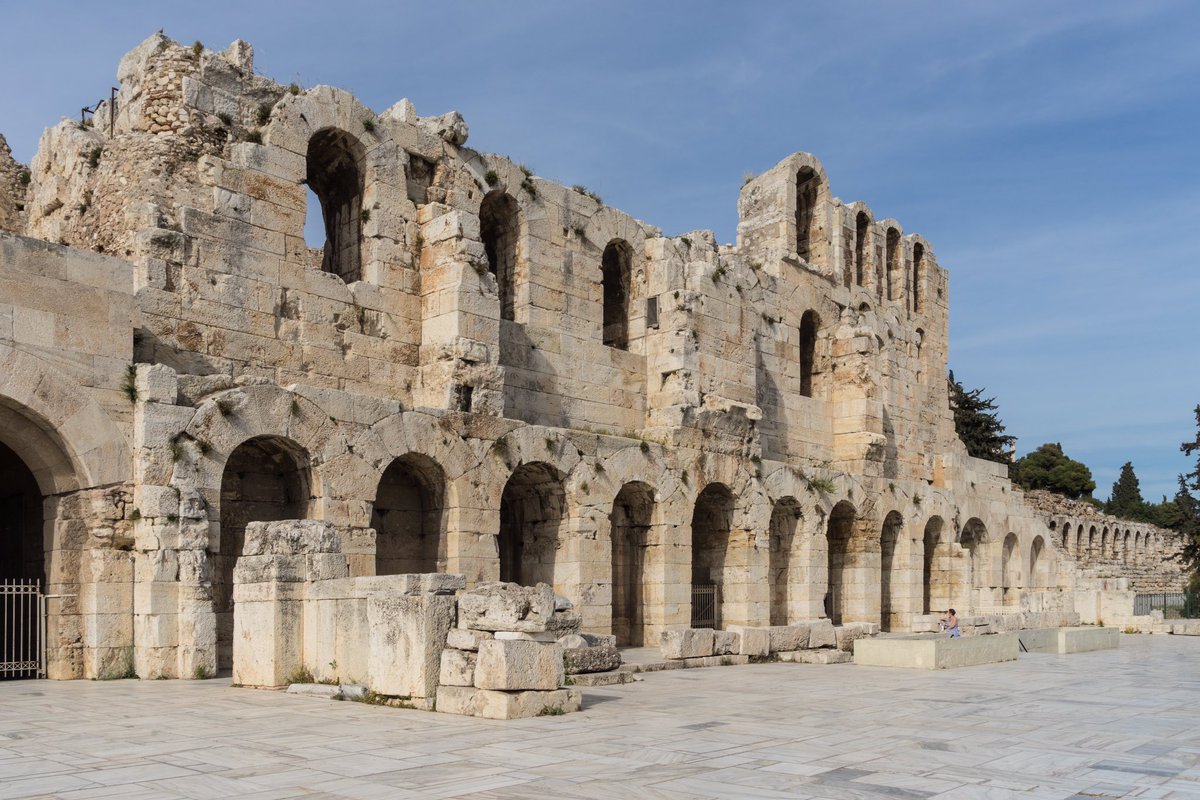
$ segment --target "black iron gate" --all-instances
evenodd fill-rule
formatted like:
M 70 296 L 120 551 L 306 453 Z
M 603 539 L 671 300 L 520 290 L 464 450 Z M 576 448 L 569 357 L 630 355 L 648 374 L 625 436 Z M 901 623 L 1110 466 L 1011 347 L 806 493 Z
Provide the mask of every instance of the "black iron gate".
M 0 679 L 29 678 L 43 678 L 46 673 L 46 627 L 45 598 L 38 580 L 12 579 L 0 581 Z
M 715 628 L 717 624 L 717 617 L 718 587 L 714 585 L 692 585 L 692 610 L 690 628 Z

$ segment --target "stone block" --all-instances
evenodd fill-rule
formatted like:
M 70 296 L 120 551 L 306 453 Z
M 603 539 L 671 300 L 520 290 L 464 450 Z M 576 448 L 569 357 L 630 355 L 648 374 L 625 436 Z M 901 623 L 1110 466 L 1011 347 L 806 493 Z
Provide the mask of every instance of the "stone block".
M 802 623 L 783 626 L 772 626 L 767 629 L 769 634 L 769 652 L 786 652 L 804 649 L 810 646 L 811 625 Z
M 442 650 L 439 684 L 445 686 L 473 686 L 476 661 L 477 657 L 475 653 L 469 651 L 453 649 Z
M 808 646 L 809 649 L 827 647 L 831 648 L 836 647 L 836 636 L 833 625 L 831 620 L 827 619 L 809 621 L 810 632 Z
M 618 668 L 622 662 L 621 656 L 617 648 L 613 646 L 598 646 L 594 647 L 563 650 L 563 661 L 566 674 L 571 675 L 609 671 Z
M 582 695 L 579 689 L 572 687 L 548 691 L 531 691 L 509 692 L 449 686 L 439 687 L 437 698 L 437 710 L 441 712 L 501 720 L 527 718 L 579 711 L 582 705 Z
M 718 630 L 714 632 L 714 647 L 713 651 L 715 655 L 727 655 L 740 653 L 740 634 L 734 631 Z
M 695 658 L 713 655 L 714 639 L 714 629 L 687 629 L 663 631 L 660 638 L 660 647 L 663 657 L 669 659 Z
M 533 633 L 514 631 L 496 631 L 493 638 L 500 640 L 525 641 L 531 641 L 549 643 L 557 642 L 561 636 L 556 632 L 552 631 L 545 631 Z
M 451 628 L 447 635 L 446 647 L 469 651 L 477 651 L 479 643 L 494 638 L 490 632 L 470 630 L 459 628 Z
M 289 685 L 286 693 L 297 695 L 327 699 L 335 699 L 340 697 L 341 691 L 339 685 L 321 684 L 304 684 L 299 683 Z
M 482 583 L 458 596 L 458 627 L 477 630 L 539 632 L 548 630 L 555 612 L 555 597 L 552 588 L 542 582 L 531 588 L 510 583 Z
M 454 598 L 440 595 L 405 595 L 393 596 L 369 596 L 366 603 L 368 626 L 367 657 L 368 685 L 377 693 L 395 696 L 429 698 L 435 694 L 441 667 L 441 656 L 454 615 Z
M 738 626 L 730 626 L 730 630 L 735 631 L 740 635 L 737 654 L 757 657 L 767 656 L 770 651 L 770 633 L 769 628 Z
M 478 688 L 510 691 L 517 690 L 553 690 L 563 685 L 565 675 L 563 663 L 562 648 L 555 643 L 545 643 L 515 640 L 493 640 L 480 643 L 473 684 Z
M 869 623 L 849 623 L 835 628 L 836 643 L 837 649 L 846 652 L 853 652 L 854 648 L 854 642 L 860 639 L 871 637 Z

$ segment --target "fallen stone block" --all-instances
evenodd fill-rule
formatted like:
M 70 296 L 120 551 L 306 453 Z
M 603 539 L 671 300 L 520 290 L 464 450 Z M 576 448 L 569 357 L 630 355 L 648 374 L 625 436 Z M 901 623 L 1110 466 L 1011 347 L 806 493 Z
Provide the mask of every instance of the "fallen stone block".
M 360 701 L 366 697 L 368 692 L 368 687 L 358 684 L 343 684 L 339 686 L 341 698 L 345 700 Z
M 854 662 L 859 665 L 929 669 L 941 669 L 1018 660 L 1019 637 L 1015 631 L 986 636 L 951 638 L 947 636 L 921 634 L 857 639 L 854 643 Z
M 458 627 L 475 630 L 539 632 L 548 630 L 555 613 L 555 597 L 552 588 L 542 582 L 531 588 L 510 583 L 482 583 L 458 596 Z
M 836 643 L 837 649 L 846 652 L 853 652 L 854 642 L 860 639 L 868 638 L 874 635 L 870 632 L 873 624 L 877 634 L 879 625 L 870 623 L 847 623 L 835 629 Z
M 611 634 L 580 633 L 579 635 L 587 642 L 587 646 L 591 647 L 604 646 L 611 646 L 616 647 L 617 643 L 616 636 Z
M 748 664 L 750 660 L 748 656 L 736 655 L 723 655 L 719 656 L 713 655 L 711 656 L 681 659 L 686 668 L 702 668 L 724 666 L 735 666 Z
M 527 718 L 539 716 L 552 716 L 581 710 L 582 694 L 578 688 L 570 687 L 549 691 L 532 691 L 510 692 L 446 686 L 439 688 L 437 696 L 437 710 L 441 712 L 501 720 Z
M 498 640 L 509 640 L 532 641 L 547 643 L 553 643 L 558 641 L 560 637 L 559 634 L 553 631 L 545 631 L 533 633 L 514 631 L 495 631 L 494 638 Z
M 626 684 L 639 680 L 631 669 L 624 668 L 604 672 L 581 674 L 568 677 L 567 684 L 582 687 L 595 687 Z
M 851 653 L 835 649 L 818 649 L 816 650 L 805 650 L 794 653 L 791 660 L 795 663 L 816 664 L 832 664 L 849 663 L 854 659 Z
M 563 650 L 555 643 L 545 643 L 516 640 L 492 640 L 480 643 L 475 669 L 474 682 L 475 688 L 511 691 L 516 690 L 552 690 L 562 686 L 564 681 Z
M 689 629 L 663 631 L 660 640 L 660 649 L 664 658 L 669 659 L 695 658 L 713 655 L 714 639 L 714 629 Z
M 563 659 L 566 675 L 602 672 L 613 670 L 621 665 L 621 656 L 617 648 L 612 646 L 596 646 L 598 647 L 577 648 L 563 651 Z

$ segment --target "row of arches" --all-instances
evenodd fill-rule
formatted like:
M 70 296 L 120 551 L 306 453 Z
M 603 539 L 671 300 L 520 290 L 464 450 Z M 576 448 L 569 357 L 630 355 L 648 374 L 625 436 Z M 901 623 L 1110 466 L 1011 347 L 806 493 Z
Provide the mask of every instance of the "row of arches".
M 1144 531 L 1138 528 L 1124 528 L 1114 525 L 1064 521 L 1059 528 L 1059 521 L 1055 520 L 1050 523 L 1051 530 L 1058 529 L 1058 541 L 1063 551 L 1083 562 L 1104 561 L 1133 567 L 1161 560 L 1163 556 L 1159 549 L 1161 543 L 1153 531 Z

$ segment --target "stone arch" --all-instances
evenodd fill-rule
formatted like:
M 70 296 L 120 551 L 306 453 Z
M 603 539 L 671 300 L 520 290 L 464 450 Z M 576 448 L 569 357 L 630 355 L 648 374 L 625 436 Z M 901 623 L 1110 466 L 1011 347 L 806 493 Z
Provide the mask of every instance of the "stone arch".
M 130 479 L 132 465 L 130 452 L 125 436 L 108 414 L 83 387 L 38 357 L 0 344 L 0 431 L 6 432 L 5 442 L 28 467 L 45 495 L 61 494 L 82 488 L 120 484 Z
M 365 151 L 360 141 L 343 130 L 332 127 L 318 130 L 309 138 L 306 155 L 306 183 L 320 203 L 325 236 L 321 266 L 322 271 L 339 276 L 346 284 L 360 280 L 362 275 L 362 246 L 363 198 L 365 186 Z
M 1013 606 L 1019 604 L 1019 589 L 1021 582 L 1020 549 L 1018 539 L 1015 533 L 1009 532 L 1002 543 L 1002 559 L 1001 563 L 1002 575 L 1003 601 L 1005 606 Z
M 1101 559 L 1106 559 L 1110 556 L 1111 546 L 1110 529 L 1105 525 L 1101 530 L 1100 542 L 1098 556 Z
M 1047 549 L 1045 539 L 1039 535 L 1034 537 L 1030 547 L 1028 562 L 1029 567 L 1027 584 L 1031 588 L 1045 589 L 1053 586 L 1052 556 Z
M 623 350 L 629 349 L 629 319 L 633 249 L 625 239 L 613 239 L 605 246 L 601 262 L 603 309 L 603 343 L 607 346 Z
M 647 578 L 647 555 L 652 543 L 651 536 L 654 517 L 655 493 L 649 484 L 638 481 L 625 484 L 614 498 L 610 520 L 612 607 L 612 632 L 617 638 L 618 645 L 641 646 L 645 644 L 646 603 L 649 588 Z
M 216 542 L 210 541 L 209 555 L 213 610 L 216 619 L 217 668 L 225 671 L 233 668 L 233 632 L 234 620 L 233 573 L 238 558 L 242 555 L 246 528 L 249 523 L 302 519 L 310 515 L 312 478 L 309 469 L 309 455 L 299 444 L 284 437 L 267 435 L 247 438 L 231 451 L 223 466 L 220 494 L 220 519 Z
M 959 542 L 966 555 L 966 580 L 962 583 L 967 602 L 962 605 L 972 609 L 976 606 L 974 595 L 991 586 L 991 571 L 988 550 L 990 543 L 989 535 L 986 527 L 980 518 L 972 517 L 964 524 L 959 536 Z
M 727 600 L 725 589 L 728 573 L 737 566 L 731 559 L 734 511 L 734 494 L 726 484 L 714 482 L 709 484 L 697 495 L 691 522 L 692 548 L 693 626 L 703 623 L 699 600 L 700 594 L 710 586 L 714 591 L 712 627 L 720 627 L 727 616 L 721 612 Z
M 446 531 L 446 479 L 443 469 L 432 459 L 420 453 L 408 453 L 392 460 L 379 480 L 371 513 L 371 527 L 375 532 L 375 575 L 387 575 L 445 571 L 449 555 Z
M 945 523 L 941 516 L 934 515 L 929 518 L 924 528 L 923 537 L 923 613 L 928 614 L 946 611 L 950 606 L 950 598 L 953 581 L 953 559 L 948 542 L 944 540 Z
M 500 580 L 527 585 L 542 583 L 557 586 L 558 555 L 566 516 L 566 502 L 562 473 L 547 462 L 534 461 L 519 465 L 512 473 L 505 485 L 500 502 L 500 528 L 497 542 L 500 562 Z
M 842 500 L 835 505 L 829 514 L 827 523 L 828 563 L 828 589 L 826 599 L 826 613 L 835 625 L 847 621 L 859 621 L 858 617 L 863 616 L 867 598 L 858 596 L 866 592 L 868 566 L 865 562 L 866 544 L 857 520 L 857 510 L 848 500 Z
M 803 517 L 803 511 L 799 502 L 794 496 L 788 495 L 773 502 L 769 530 L 769 580 L 771 588 L 769 615 L 770 625 L 789 625 L 803 618 L 795 611 L 802 606 L 801 594 L 803 590 L 804 570 L 802 565 L 804 532 L 799 523 Z
M 1086 553 L 1088 560 L 1092 560 L 1096 558 L 1097 536 L 1098 532 L 1096 526 L 1093 525 L 1089 527 L 1087 538 Z
M 880 620 L 881 628 L 886 631 L 899 630 L 904 616 L 905 587 L 903 578 L 907 575 L 907 570 L 903 568 L 903 517 L 899 512 L 893 510 L 887 514 L 882 525 L 880 537 L 881 578 L 880 589 L 881 605 Z
M 503 189 L 496 189 L 483 196 L 479 212 L 481 241 L 484 247 L 488 270 L 494 276 L 497 283 L 500 305 L 500 316 L 502 320 L 516 320 L 516 281 L 521 259 L 520 244 L 520 213 L 517 201 Z

